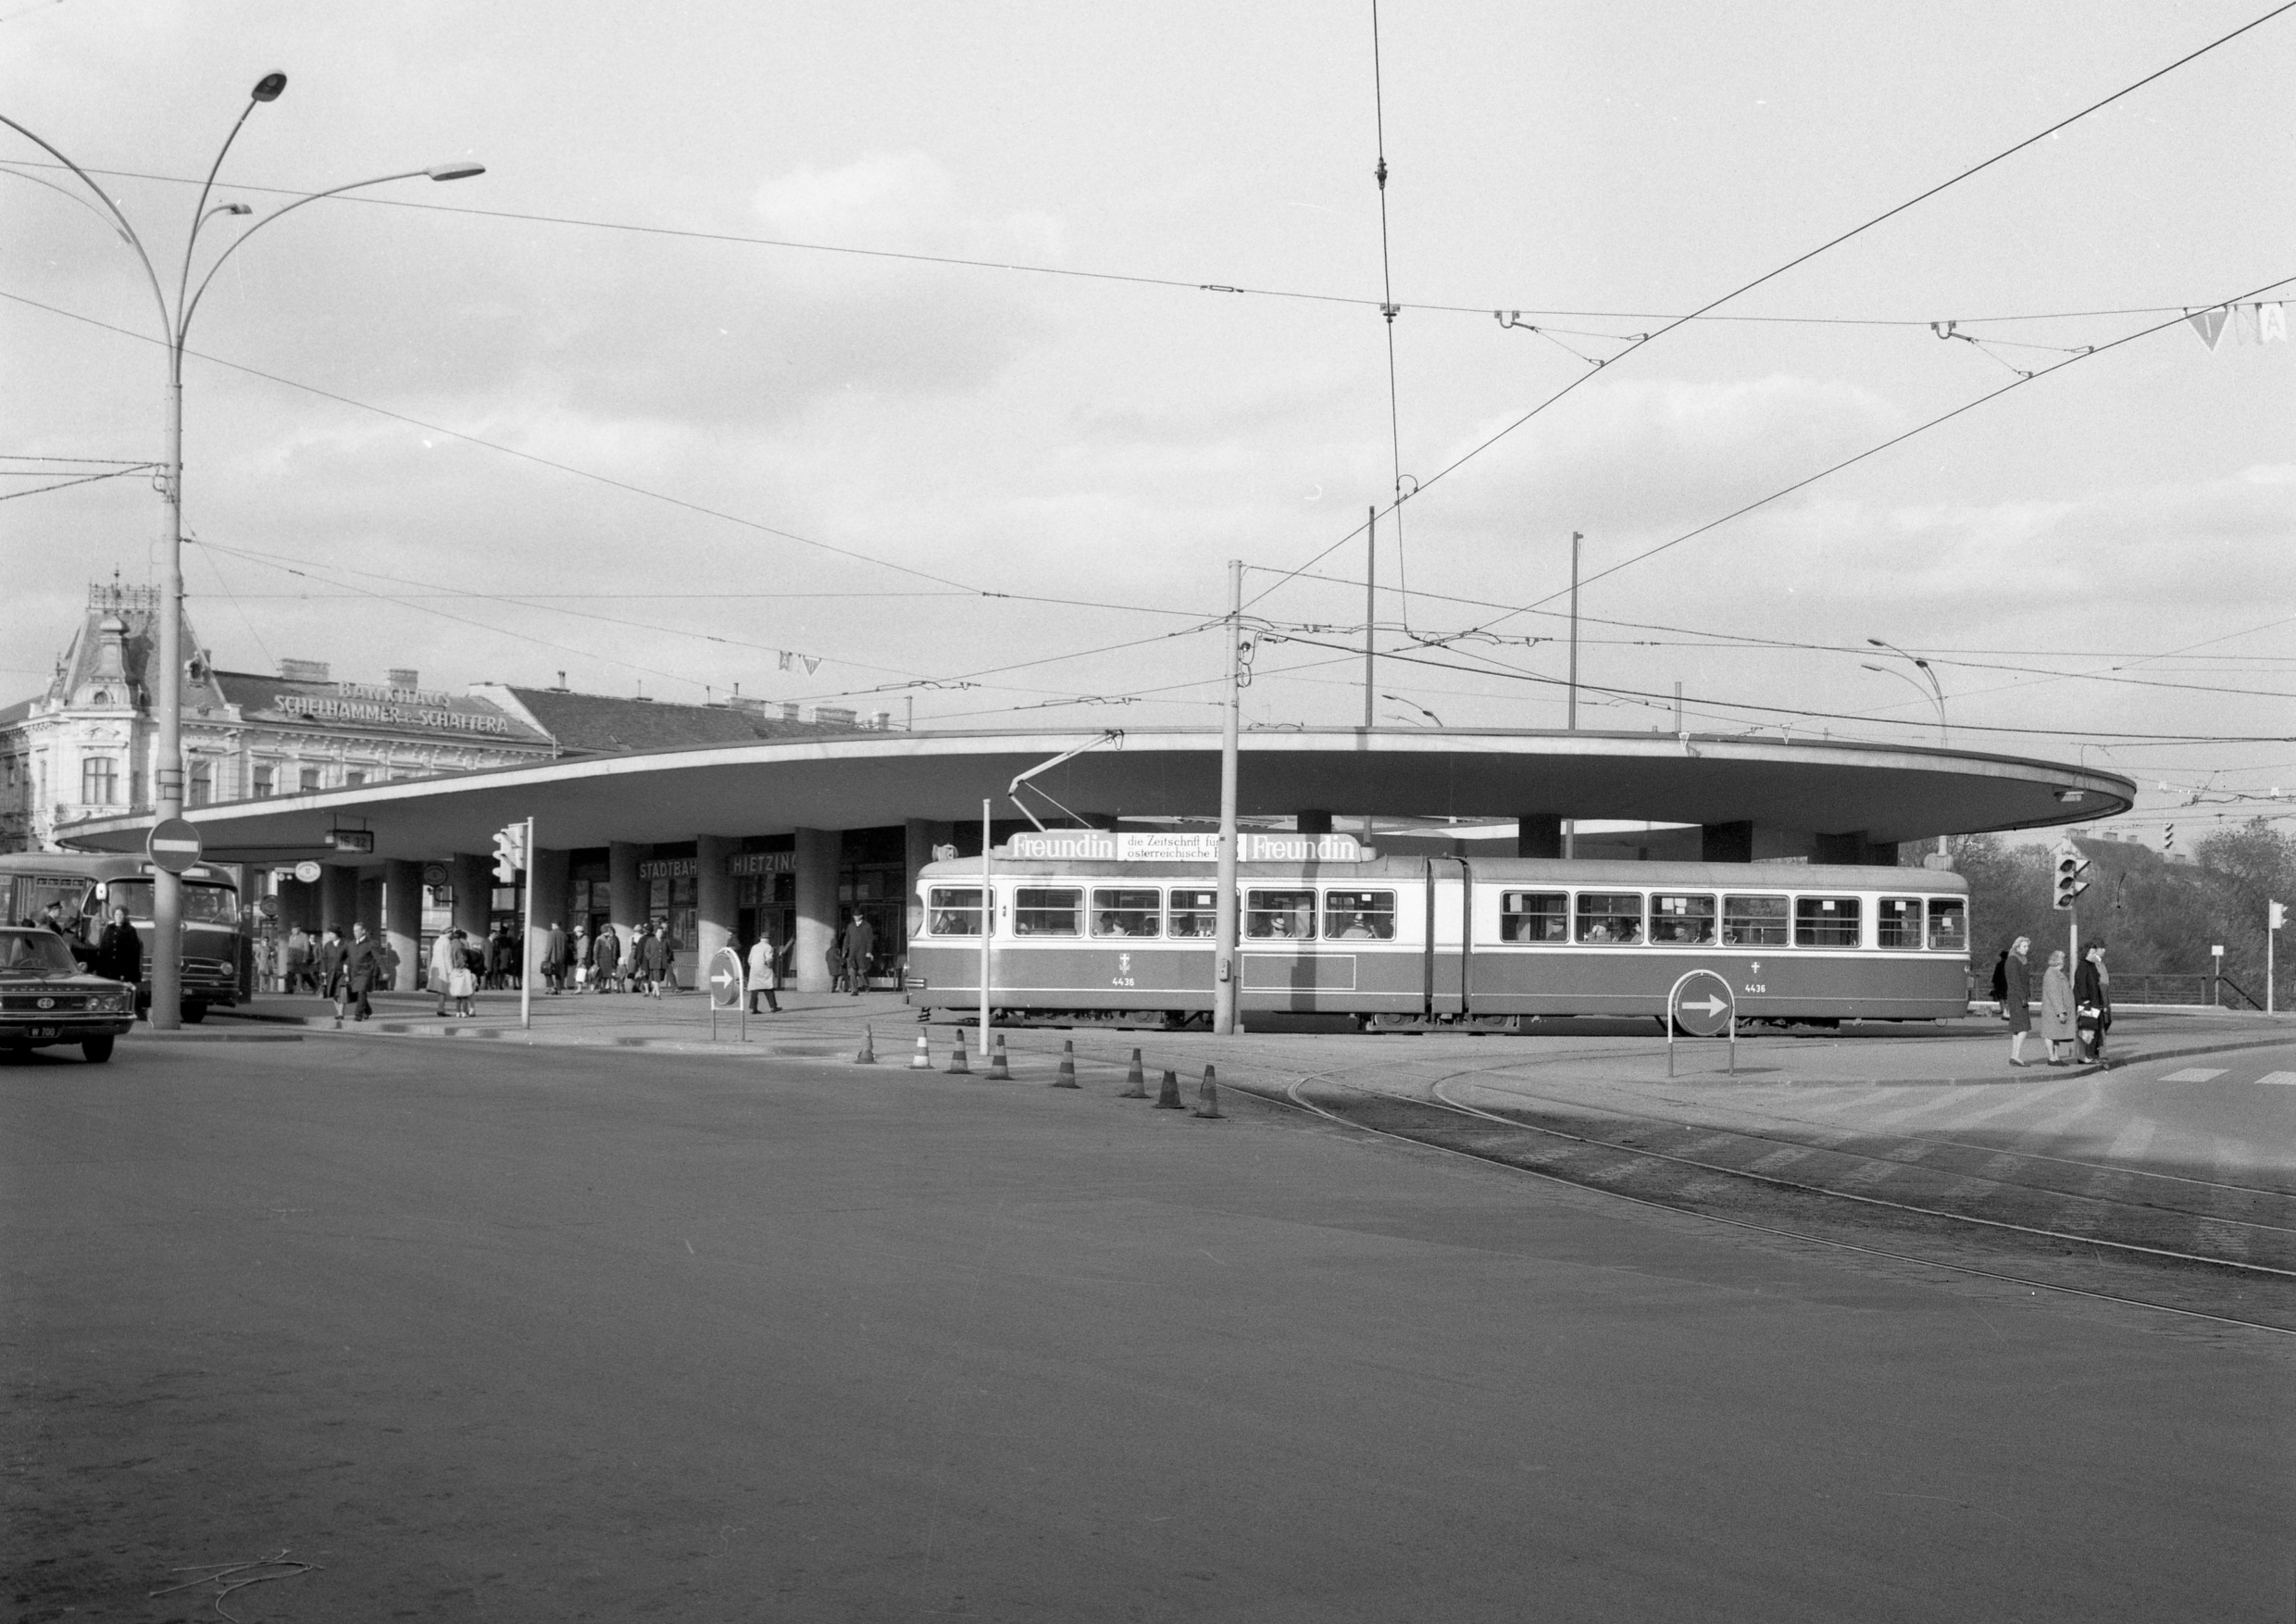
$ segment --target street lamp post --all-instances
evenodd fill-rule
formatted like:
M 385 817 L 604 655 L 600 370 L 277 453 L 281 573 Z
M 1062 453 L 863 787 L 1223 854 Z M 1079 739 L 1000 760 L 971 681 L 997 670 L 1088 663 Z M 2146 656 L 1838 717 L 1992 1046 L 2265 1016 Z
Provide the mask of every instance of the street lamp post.
M 208 197 L 225 157 L 256 105 L 277 101 L 288 82 L 284 74 L 273 71 L 258 81 L 218 151 L 201 187 L 179 269 L 178 288 L 172 308 L 153 260 L 125 213 L 83 169 L 47 140 L 2 114 L 0 122 L 30 140 L 69 169 L 96 200 L 106 219 L 137 256 L 154 294 L 168 363 L 166 400 L 166 468 L 162 475 L 164 576 L 157 653 L 156 737 L 153 753 L 152 794 L 155 818 L 164 820 L 182 816 L 184 791 L 181 742 L 181 601 L 182 362 L 192 317 L 218 269 L 255 231 L 307 203 L 365 187 L 419 177 L 446 181 L 483 174 L 483 166 L 469 161 L 377 176 L 298 197 L 259 219 L 210 262 L 195 289 L 191 281 L 200 231 L 216 216 L 243 217 L 254 213 L 248 205 L 233 202 L 208 207 Z M 181 881 L 178 876 L 155 864 L 150 1020 L 156 1030 L 176 1030 L 181 1019 Z
M 1951 748 L 1945 700 L 1938 679 L 1929 662 L 1881 639 L 1868 637 L 1866 642 L 1908 661 L 1920 671 L 1927 683 L 1927 691 L 1937 707 L 1940 748 Z M 1895 668 L 1864 664 L 1863 668 L 1878 672 L 1886 671 L 1912 683 L 1919 693 L 1923 685 Z M 1938 838 L 1937 855 L 1940 860 L 1950 860 L 1949 837 L 1941 833 Z

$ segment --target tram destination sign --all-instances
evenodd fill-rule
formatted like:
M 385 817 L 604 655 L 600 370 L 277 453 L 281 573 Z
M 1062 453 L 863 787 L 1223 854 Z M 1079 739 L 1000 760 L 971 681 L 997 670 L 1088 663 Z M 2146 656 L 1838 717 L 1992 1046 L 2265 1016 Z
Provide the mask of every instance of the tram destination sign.
M 1010 860 L 1215 862 L 1218 859 L 1219 837 L 1216 832 L 1117 831 L 1083 830 L 1017 833 L 1008 839 L 1001 855 Z M 1239 833 L 1239 861 L 1254 863 L 1357 862 L 1368 855 L 1355 835 L 1336 833 L 1308 834 L 1277 831 L 1247 831 Z

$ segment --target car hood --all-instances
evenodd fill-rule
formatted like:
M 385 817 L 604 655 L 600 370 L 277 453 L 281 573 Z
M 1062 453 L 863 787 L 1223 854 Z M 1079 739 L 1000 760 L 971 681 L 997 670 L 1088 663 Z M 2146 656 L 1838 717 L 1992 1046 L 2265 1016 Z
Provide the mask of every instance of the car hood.
M 0 969 L 0 988 L 18 988 L 34 986 L 94 990 L 114 989 L 129 984 L 81 972 L 45 972 L 17 969 Z

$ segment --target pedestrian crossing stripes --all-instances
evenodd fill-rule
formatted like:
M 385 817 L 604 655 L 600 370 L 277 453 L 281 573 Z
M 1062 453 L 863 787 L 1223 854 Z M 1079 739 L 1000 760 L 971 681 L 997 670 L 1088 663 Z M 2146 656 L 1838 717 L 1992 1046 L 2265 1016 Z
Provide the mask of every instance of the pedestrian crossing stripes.
M 2160 1081 L 2166 1082 L 2204 1082 L 2225 1075 L 2224 1068 L 2188 1068 L 2166 1075 Z
M 2296 1071 L 2279 1070 L 2265 1074 L 2256 1080 L 2259 1084 L 2267 1085 L 2296 1085 Z

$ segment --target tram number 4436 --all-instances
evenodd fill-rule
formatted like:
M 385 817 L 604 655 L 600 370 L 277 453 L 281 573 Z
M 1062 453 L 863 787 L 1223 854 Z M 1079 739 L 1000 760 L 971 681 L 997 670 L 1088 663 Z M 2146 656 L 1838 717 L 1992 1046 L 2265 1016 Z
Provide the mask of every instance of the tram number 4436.
M 1742 985 L 1741 992 L 1748 993 L 1766 993 L 1766 983 L 1754 983 L 1749 982 Z

